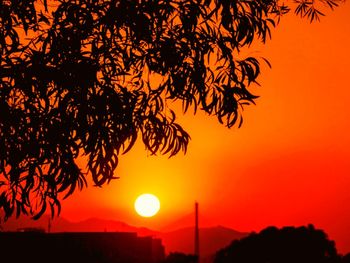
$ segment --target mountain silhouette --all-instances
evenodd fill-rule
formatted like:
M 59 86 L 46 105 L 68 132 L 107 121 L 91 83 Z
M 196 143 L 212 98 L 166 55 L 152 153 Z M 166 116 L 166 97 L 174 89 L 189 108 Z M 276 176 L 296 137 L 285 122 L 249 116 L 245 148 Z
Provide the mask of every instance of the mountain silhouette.
M 180 252 L 188 254 L 192 254 L 194 249 L 194 227 L 188 227 L 182 228 L 172 231 L 156 231 L 143 227 L 136 227 L 117 220 L 109 220 L 97 218 L 91 218 L 77 222 L 72 222 L 61 217 L 57 217 L 51 221 L 50 231 L 53 232 L 135 232 L 140 236 L 152 236 L 157 238 L 161 238 L 166 250 L 166 253 L 175 252 Z M 200 228 L 199 232 L 200 240 L 200 248 L 201 258 L 210 257 L 214 255 L 216 251 L 230 244 L 232 240 L 243 238 L 249 234 L 240 232 L 221 226 L 217 226 L 215 227 L 210 227 Z M 23 216 L 18 219 L 11 219 L 1 224 L 3 231 L 16 231 L 25 228 L 40 228 L 48 231 L 50 216 L 44 216 L 37 220 L 32 220 L 28 217 Z
M 193 213 L 189 213 L 172 221 L 160 229 L 160 232 L 170 232 L 175 231 L 179 229 L 193 227 L 195 222 L 195 214 Z M 214 221 L 209 218 L 208 218 L 199 211 L 199 216 L 198 214 L 199 220 L 199 224 L 201 228 L 206 228 L 211 227 L 217 225 Z
M 56 217 L 51 223 L 50 231 L 53 232 L 136 232 L 140 236 L 154 236 L 158 235 L 158 232 L 142 227 L 136 227 L 132 226 L 120 221 L 114 220 L 109 220 L 97 218 L 91 218 L 81 221 L 76 222 L 72 222 L 61 217 Z M 44 216 L 37 220 L 32 220 L 28 217 L 21 217 L 18 219 L 11 219 L 2 224 L 3 231 L 16 231 L 22 228 L 42 228 L 48 231 L 49 219 L 51 218 L 48 216 Z

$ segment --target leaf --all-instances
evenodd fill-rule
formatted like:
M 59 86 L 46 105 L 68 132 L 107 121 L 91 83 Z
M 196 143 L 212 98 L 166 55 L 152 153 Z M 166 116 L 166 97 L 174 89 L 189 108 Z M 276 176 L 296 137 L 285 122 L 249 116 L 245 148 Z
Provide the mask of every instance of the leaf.
M 32 217 L 33 220 L 37 220 L 43 215 L 46 210 L 46 200 L 44 199 L 42 200 L 41 201 L 41 206 L 40 211 L 33 216 Z

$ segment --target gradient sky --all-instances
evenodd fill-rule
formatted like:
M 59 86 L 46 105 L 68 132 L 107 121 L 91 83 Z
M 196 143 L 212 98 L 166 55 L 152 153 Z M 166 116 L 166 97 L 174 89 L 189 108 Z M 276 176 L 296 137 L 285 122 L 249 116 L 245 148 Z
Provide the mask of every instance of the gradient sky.
M 181 154 L 169 159 L 163 156 L 149 156 L 140 141 L 132 151 L 121 157 L 116 173 L 120 178 L 102 188 L 90 187 L 64 201 L 61 216 L 71 220 L 82 220 L 91 216 L 124 221 L 130 224 L 158 229 L 166 229 L 168 225 L 192 212 L 195 200 L 199 202 L 201 215 L 200 222 L 202 226 L 223 225 L 242 231 L 257 231 L 270 225 L 280 226 L 313 224 L 318 228 L 323 228 L 336 243 L 341 253 L 350 252 L 350 115 L 350 4 L 346 3 L 322 19 L 321 23 L 311 24 L 292 15 L 283 18 L 268 44 L 262 48 L 251 50 L 251 55 L 267 57 L 272 65 L 272 69 L 264 68 L 260 80 L 261 86 L 252 91 L 261 96 L 256 105 L 245 108 L 243 128 L 228 129 L 218 124 L 217 120 L 202 113 L 179 116 L 181 122 L 192 138 L 186 155 Z M 145 219 L 138 217 L 132 207 L 137 195 L 148 191 L 158 196 L 161 202 L 161 209 L 157 217 Z M 179 220 L 176 226 L 184 226 L 189 220 Z

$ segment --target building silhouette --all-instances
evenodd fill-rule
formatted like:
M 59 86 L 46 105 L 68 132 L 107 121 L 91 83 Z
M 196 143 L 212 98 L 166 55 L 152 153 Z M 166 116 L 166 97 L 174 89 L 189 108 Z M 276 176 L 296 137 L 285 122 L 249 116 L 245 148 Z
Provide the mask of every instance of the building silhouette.
M 24 262 L 49 263 L 76 263 L 80 262 L 87 263 L 160 263 L 165 257 L 164 247 L 160 239 L 156 239 L 151 237 L 138 237 L 136 233 L 120 232 L 78 232 L 56 233 L 44 233 L 40 231 L 25 231 L 21 232 L 0 232 L 0 255 L 2 262 L 22 263 Z

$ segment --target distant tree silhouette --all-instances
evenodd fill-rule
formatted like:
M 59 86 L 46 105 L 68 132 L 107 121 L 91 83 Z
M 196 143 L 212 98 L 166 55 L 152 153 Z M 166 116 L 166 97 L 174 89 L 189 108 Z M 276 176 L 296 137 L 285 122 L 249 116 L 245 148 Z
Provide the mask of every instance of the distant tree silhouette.
M 197 257 L 194 255 L 190 255 L 182 253 L 176 252 L 174 253 L 170 253 L 163 262 L 164 263 L 197 263 Z
M 257 81 L 260 71 L 259 58 L 240 56 L 240 49 L 249 47 L 255 40 L 265 42 L 279 18 L 291 9 L 278 0 L 54 0 L 0 0 L 0 207 L 6 218 L 12 215 L 29 214 L 38 219 L 49 206 L 53 215 L 60 210 L 60 200 L 85 186 L 87 174 L 91 175 L 96 186 L 101 186 L 115 178 L 114 171 L 117 166 L 119 154 L 128 152 L 139 136 L 150 154 L 162 153 L 172 156 L 187 148 L 190 137 L 176 121 L 176 115 L 168 103 L 176 100 L 182 102 L 184 112 L 190 108 L 203 110 L 210 115 L 215 115 L 219 121 L 229 127 L 242 124 L 241 113 L 243 106 L 254 102 L 257 97 L 248 90 L 249 86 Z M 314 1 L 298 0 L 291 4 L 297 15 L 318 21 L 323 6 L 334 8 L 339 0 L 322 0 Z M 79 156 L 84 156 L 86 168 L 78 166 L 76 161 Z
M 281 229 L 274 227 L 269 227 L 256 234 L 254 233 L 240 240 L 235 240 L 227 247 L 217 252 L 214 263 L 226 263 L 230 262 L 241 263 L 296 263 L 336 263 L 340 262 L 340 257 L 337 253 L 334 242 L 328 239 L 327 235 L 321 230 L 315 229 L 311 224 L 307 227 L 285 227 Z

